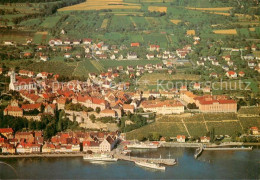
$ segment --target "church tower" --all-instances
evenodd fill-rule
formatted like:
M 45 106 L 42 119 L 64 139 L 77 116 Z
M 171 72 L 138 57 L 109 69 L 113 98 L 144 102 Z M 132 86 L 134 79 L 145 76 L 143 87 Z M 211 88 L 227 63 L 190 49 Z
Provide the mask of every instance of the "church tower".
M 16 81 L 15 73 L 12 69 L 10 76 L 10 79 L 9 90 L 15 90 L 15 88 L 14 84 Z

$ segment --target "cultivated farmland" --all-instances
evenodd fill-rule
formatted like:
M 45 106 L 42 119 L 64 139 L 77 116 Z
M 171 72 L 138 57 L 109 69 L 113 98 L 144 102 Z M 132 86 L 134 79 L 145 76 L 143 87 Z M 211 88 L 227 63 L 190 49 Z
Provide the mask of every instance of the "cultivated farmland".
M 193 10 L 208 11 L 228 11 L 232 9 L 232 7 L 225 7 L 211 8 L 202 8 L 190 7 L 185 8 L 188 9 Z
M 216 34 L 230 35 L 237 35 L 237 33 L 236 29 L 227 29 L 223 30 L 214 30 L 213 32 Z
M 174 19 L 170 20 L 171 22 L 177 25 L 177 24 L 181 22 L 182 21 L 177 19 Z
M 102 29 L 106 29 L 108 24 L 109 19 L 104 19 L 101 26 Z
M 61 11 L 73 11 L 77 10 L 81 11 L 86 10 L 94 10 L 111 9 L 139 9 L 141 8 L 140 4 L 129 3 L 125 3 L 121 0 L 88 0 L 86 2 L 71 6 L 65 7 L 58 10 Z
M 154 11 L 159 12 L 165 12 L 166 14 L 167 10 L 167 7 L 151 6 L 150 7 L 149 5 L 148 10 L 152 12 Z

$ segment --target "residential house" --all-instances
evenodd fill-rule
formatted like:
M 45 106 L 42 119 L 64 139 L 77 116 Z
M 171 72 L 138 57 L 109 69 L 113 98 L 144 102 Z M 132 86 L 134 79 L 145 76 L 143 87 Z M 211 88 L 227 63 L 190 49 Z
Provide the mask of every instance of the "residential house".
M 186 140 L 186 136 L 182 135 L 177 135 L 176 140 L 177 138 L 177 142 L 184 143 Z
M 130 60 L 136 60 L 137 58 L 137 54 L 134 52 L 129 52 L 127 55 L 127 59 Z
M 202 137 L 200 137 L 200 141 L 203 143 L 209 143 L 210 141 L 210 137 L 204 136 Z
M 131 47 L 139 47 L 140 45 L 140 43 L 131 43 Z
M 149 50 L 152 51 L 159 51 L 160 50 L 160 46 L 158 45 L 150 45 L 150 46 Z
M 14 132 L 12 128 L 0 128 L 0 138 L 2 136 L 3 138 L 3 136 L 7 139 L 13 139 L 14 135 Z
M 233 71 L 228 71 L 227 73 L 226 71 L 226 76 L 230 78 L 237 78 L 237 73 Z

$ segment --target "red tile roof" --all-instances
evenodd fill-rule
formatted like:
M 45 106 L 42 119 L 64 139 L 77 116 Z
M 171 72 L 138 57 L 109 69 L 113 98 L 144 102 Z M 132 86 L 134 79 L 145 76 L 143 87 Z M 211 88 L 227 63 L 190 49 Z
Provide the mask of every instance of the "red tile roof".
M 14 132 L 12 128 L 0 128 L 0 133 L 13 133 Z
M 40 102 L 39 104 L 23 104 L 21 108 L 26 110 L 30 109 L 29 110 L 39 109 L 41 106 Z
M 10 111 L 24 111 L 19 107 L 17 107 L 9 105 L 4 109 L 5 112 Z
M 141 45 L 138 43 L 131 43 L 131 47 L 139 47 Z

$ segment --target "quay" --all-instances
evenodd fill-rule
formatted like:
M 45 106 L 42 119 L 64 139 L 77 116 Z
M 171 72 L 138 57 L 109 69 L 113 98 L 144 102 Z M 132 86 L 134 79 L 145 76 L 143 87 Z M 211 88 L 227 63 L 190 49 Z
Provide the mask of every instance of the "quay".
M 141 162 L 139 161 L 143 162 L 147 162 L 147 161 L 149 162 L 158 163 L 171 166 L 175 165 L 176 163 L 175 159 L 169 159 L 153 158 L 146 158 L 138 157 L 128 156 L 120 154 L 115 154 L 114 156 L 119 159 L 122 160 L 136 162 L 136 161 Z
M 209 148 L 206 147 L 202 149 L 204 150 L 208 150 L 208 151 L 212 150 L 217 151 L 231 151 L 229 150 L 236 151 L 250 151 L 254 148 L 250 147 L 231 147 L 217 148 Z
M 182 143 L 168 142 L 163 142 L 165 143 L 161 143 L 160 147 L 185 147 L 192 148 L 196 148 L 200 147 L 200 144 L 202 143 Z
M 179 147 L 192 148 L 196 148 L 195 155 L 194 153 L 194 158 L 196 159 L 202 154 L 203 150 L 203 144 L 201 143 L 180 143 L 164 142 L 166 143 L 162 143 L 161 146 L 162 147 Z

